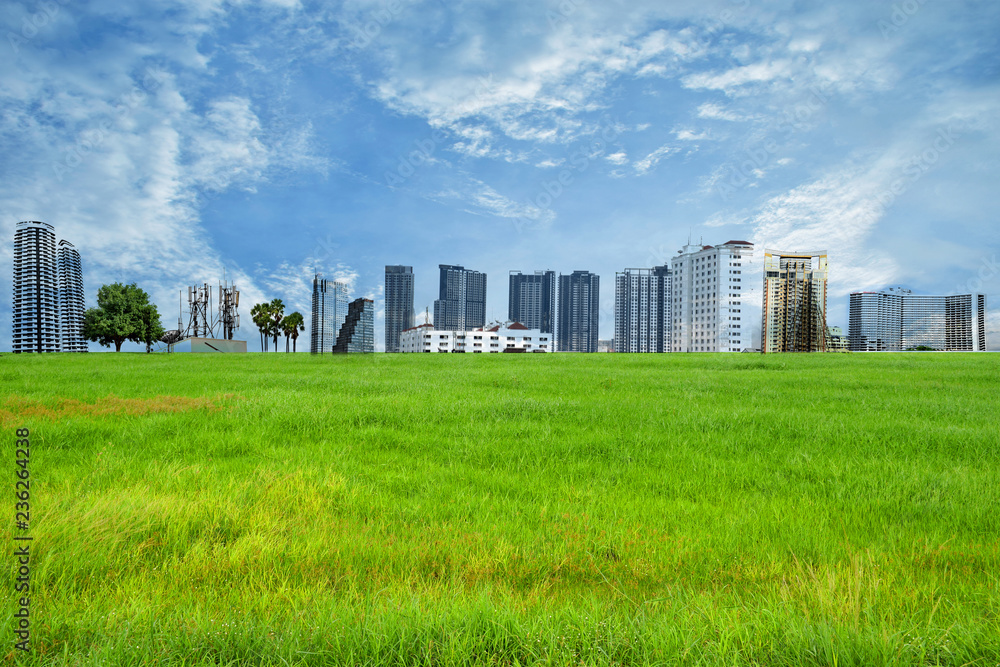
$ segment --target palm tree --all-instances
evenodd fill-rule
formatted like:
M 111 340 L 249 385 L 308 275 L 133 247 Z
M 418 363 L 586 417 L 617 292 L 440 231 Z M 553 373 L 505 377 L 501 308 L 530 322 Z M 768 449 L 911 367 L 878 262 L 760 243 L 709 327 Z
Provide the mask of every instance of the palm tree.
M 284 316 L 284 305 L 281 299 L 275 298 L 268 305 L 268 311 L 270 318 L 268 329 L 271 336 L 273 336 L 275 351 L 277 353 L 277 342 L 278 338 L 281 333 L 281 323 Z
M 296 341 L 300 331 L 305 331 L 304 320 L 302 314 L 297 311 L 292 313 L 283 319 L 282 324 L 283 333 L 286 337 L 286 352 L 288 352 L 288 339 L 291 338 L 292 344 L 292 352 L 296 352 Z
M 253 306 L 251 310 L 251 316 L 254 323 L 258 328 L 260 333 L 262 351 L 267 351 L 267 338 L 266 336 L 269 332 L 269 324 L 271 317 L 269 309 L 270 304 L 264 304 L 258 303 Z

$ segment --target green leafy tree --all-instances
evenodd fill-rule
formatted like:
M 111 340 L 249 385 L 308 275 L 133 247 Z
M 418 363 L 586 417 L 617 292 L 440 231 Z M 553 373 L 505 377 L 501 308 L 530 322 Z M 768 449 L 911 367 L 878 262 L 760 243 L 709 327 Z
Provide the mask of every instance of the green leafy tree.
M 282 332 L 281 323 L 284 317 L 284 305 L 281 299 L 275 298 L 267 306 L 270 320 L 267 327 L 268 332 L 273 338 L 275 352 L 277 352 L 278 338 Z
M 304 320 L 302 314 L 296 311 L 285 317 L 282 321 L 282 330 L 286 338 L 286 354 L 289 350 L 289 338 L 291 338 L 292 348 L 292 352 L 296 352 L 296 341 L 300 331 L 305 331 Z
M 87 340 L 99 342 L 104 348 L 114 344 L 116 352 L 120 352 L 122 344 L 126 341 L 147 344 L 147 352 L 151 349 L 152 342 L 163 336 L 163 330 L 156 306 L 150 303 L 148 294 L 133 283 L 126 285 L 116 283 L 109 285 L 103 285 L 98 292 L 96 308 L 88 309 L 84 315 L 83 334 Z
M 147 304 L 142 310 L 142 315 L 144 326 L 144 332 L 141 340 L 146 344 L 146 353 L 152 352 L 152 347 L 154 343 L 160 341 L 164 336 L 166 332 L 161 323 L 159 314 L 155 305 L 151 304 Z

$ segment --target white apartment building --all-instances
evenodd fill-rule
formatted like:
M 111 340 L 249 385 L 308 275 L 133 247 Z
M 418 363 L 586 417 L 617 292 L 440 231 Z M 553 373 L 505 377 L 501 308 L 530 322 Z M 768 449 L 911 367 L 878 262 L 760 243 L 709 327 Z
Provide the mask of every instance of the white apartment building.
M 535 329 L 528 329 L 517 322 L 505 328 L 497 327 L 485 330 L 481 329 L 472 331 L 437 330 L 429 323 L 402 331 L 400 339 L 400 353 L 549 353 L 553 351 L 554 335 Z
M 730 241 L 716 246 L 687 244 L 671 262 L 671 352 L 739 352 L 751 346 L 751 328 L 749 319 L 744 317 L 743 298 L 750 286 L 748 280 L 749 264 L 753 254 L 753 244 L 745 241 Z

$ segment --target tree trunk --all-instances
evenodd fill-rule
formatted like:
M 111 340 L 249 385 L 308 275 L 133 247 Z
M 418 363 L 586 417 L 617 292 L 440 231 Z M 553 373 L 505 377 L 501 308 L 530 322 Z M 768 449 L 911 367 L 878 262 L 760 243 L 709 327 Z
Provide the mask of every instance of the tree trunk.
M 114 340 L 115 344 L 116 352 L 120 352 L 124 339 L 116 339 Z

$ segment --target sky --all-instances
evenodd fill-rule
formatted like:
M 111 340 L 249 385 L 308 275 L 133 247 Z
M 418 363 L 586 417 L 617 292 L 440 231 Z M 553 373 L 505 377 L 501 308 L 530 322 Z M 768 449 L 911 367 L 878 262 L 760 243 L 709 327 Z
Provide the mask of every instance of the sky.
M 601 338 L 613 337 L 615 272 L 664 264 L 688 242 L 751 241 L 756 247 L 749 302 L 759 309 L 763 249 L 829 252 L 829 324 L 846 328 L 850 292 L 900 286 L 931 295 L 982 291 L 988 295 L 990 348 L 1000 350 L 1000 229 L 996 218 L 1000 164 L 1000 4 L 992 0 L 936 0 L 811 2 L 746 0 L 356 0 L 317 2 L 303 0 L 5 1 L 0 7 L 0 270 L 11 277 L 13 233 L 18 220 L 45 220 L 81 251 L 88 307 L 103 283 L 134 282 L 151 294 L 168 329 L 176 327 L 178 293 L 189 285 L 234 280 L 241 290 L 242 333 L 252 350 L 260 347 L 248 308 L 277 297 L 309 319 L 313 274 L 348 282 L 352 296 L 375 299 L 377 348 L 383 349 L 385 264 L 414 266 L 417 311 L 433 310 L 440 264 L 459 264 L 488 274 L 487 319 L 505 320 L 509 270 L 589 270 L 601 275 Z M 11 290 L 0 301 L 0 351 L 10 351 Z

